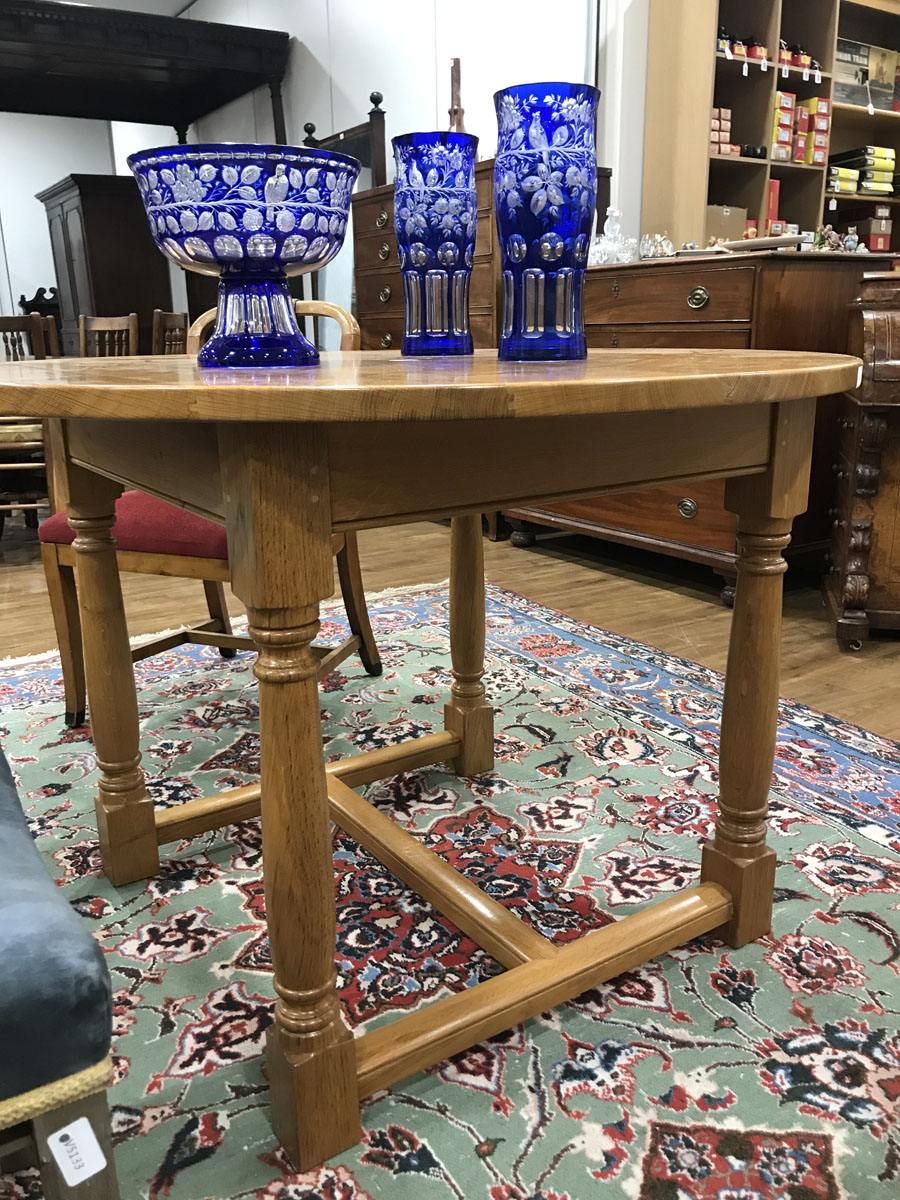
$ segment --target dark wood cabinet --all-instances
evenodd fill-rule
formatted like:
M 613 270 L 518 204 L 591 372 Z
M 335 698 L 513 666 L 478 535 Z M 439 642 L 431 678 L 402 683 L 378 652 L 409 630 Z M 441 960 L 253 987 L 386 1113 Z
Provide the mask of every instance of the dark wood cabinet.
M 741 257 L 657 260 L 588 270 L 585 288 L 586 335 L 589 347 L 754 348 L 846 352 L 849 304 L 857 297 L 864 270 L 889 268 L 889 256 L 758 252 Z M 735 566 L 735 517 L 724 508 L 724 482 L 708 481 L 677 488 L 654 488 L 608 497 L 513 510 L 503 514 L 512 525 L 515 544 L 530 545 L 536 527 L 545 526 L 586 534 L 704 563 L 721 573 L 729 589 Z M 809 507 L 796 521 L 789 553 L 824 571 L 830 542 L 841 397 L 822 397 L 818 407 Z
M 861 386 L 843 396 L 838 418 L 838 444 L 833 466 L 836 489 L 832 515 L 832 566 L 824 584 L 825 599 L 840 643 L 859 650 L 872 629 L 900 629 L 900 273 L 866 275 L 859 299 L 850 312 L 849 351 L 864 360 Z
M 63 354 L 78 355 L 78 315 L 119 316 L 134 312 L 138 313 L 141 353 L 150 353 L 153 308 L 172 309 L 168 265 L 152 239 L 139 191 L 130 176 L 71 175 L 36 196 L 46 207 L 59 297 Z

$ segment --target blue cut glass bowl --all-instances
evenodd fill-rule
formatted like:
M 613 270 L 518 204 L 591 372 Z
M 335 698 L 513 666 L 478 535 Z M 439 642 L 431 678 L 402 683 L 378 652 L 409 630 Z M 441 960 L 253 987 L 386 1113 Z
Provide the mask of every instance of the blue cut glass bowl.
M 595 124 L 599 91 L 588 84 L 551 82 L 517 85 L 497 92 L 494 97 L 498 126 L 498 146 L 494 172 L 495 213 L 502 258 L 503 303 L 498 358 L 508 361 L 565 360 L 587 357 L 583 317 L 583 285 L 596 197 Z
M 230 143 L 185 145 L 141 151 L 127 159 L 140 189 L 154 239 L 162 252 L 180 267 L 220 278 L 215 332 L 201 350 L 197 361 L 204 367 L 291 367 L 318 364 L 318 352 L 297 327 L 287 277 L 317 270 L 333 259 L 342 246 L 349 215 L 351 194 L 361 164 L 350 156 L 314 148 Z
M 432 356 L 472 354 L 473 342 L 469 324 L 469 289 L 477 225 L 477 200 L 474 171 L 478 137 L 445 131 L 407 133 L 392 139 L 396 168 L 394 203 L 395 229 L 404 287 L 404 329 L 401 353 L 406 356 Z

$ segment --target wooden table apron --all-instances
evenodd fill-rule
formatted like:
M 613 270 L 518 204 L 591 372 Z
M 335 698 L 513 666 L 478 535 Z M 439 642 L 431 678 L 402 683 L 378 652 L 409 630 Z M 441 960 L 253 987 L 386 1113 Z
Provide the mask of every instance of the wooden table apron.
M 712 928 L 737 947 L 757 938 L 770 927 L 775 859 L 764 838 L 777 715 L 782 558 L 793 518 L 806 504 L 816 394 L 853 386 L 859 363 L 846 357 L 735 352 L 632 355 L 640 386 L 616 391 L 602 372 L 603 352 L 593 352 L 576 395 L 564 370 L 543 405 L 527 391 L 536 374 L 512 372 L 480 401 L 465 391 L 466 374 L 421 412 L 402 379 L 389 389 L 383 420 L 363 389 L 358 397 L 334 391 L 334 417 L 315 409 L 314 387 L 297 396 L 302 418 L 277 410 L 275 419 L 250 419 L 223 393 L 223 419 L 211 419 L 208 388 L 187 366 L 143 368 L 149 380 L 175 370 L 187 376 L 183 421 L 167 418 L 179 406 L 147 388 L 143 420 L 100 382 L 128 374 L 126 368 L 65 367 L 0 373 L 0 409 L 68 418 L 70 520 L 74 528 L 93 731 L 100 771 L 96 809 L 104 867 L 116 885 L 155 873 L 160 845 L 262 813 L 264 878 L 277 1007 L 267 1046 L 274 1131 L 299 1169 L 307 1169 L 359 1140 L 359 1099 Z M 703 847 L 701 884 L 562 947 L 554 947 L 363 800 L 352 788 L 424 764 L 449 761 L 463 775 L 493 768 L 493 713 L 483 688 L 484 602 L 480 512 L 487 508 L 577 497 L 656 483 L 727 476 L 726 503 L 738 515 L 739 571 L 722 716 L 719 810 L 714 838 Z M 226 524 L 233 589 L 247 607 L 251 634 L 258 648 L 262 783 L 154 813 L 140 767 L 136 695 L 111 529 L 121 486 L 135 486 Z M 332 593 L 331 531 L 452 515 L 450 600 L 452 683 L 442 732 L 324 766 L 314 654 L 319 602 Z M 507 971 L 354 1040 L 341 1017 L 335 986 L 335 922 L 330 827 L 332 818 L 502 963 Z M 490 380 L 504 371 L 483 357 L 472 369 Z M 140 360 L 131 360 L 130 390 L 139 389 Z M 663 395 L 652 411 L 642 411 L 642 397 Z M 66 387 L 81 372 L 94 389 Z M 469 419 L 452 419 L 455 395 Z M 522 383 L 522 415 L 511 410 Z

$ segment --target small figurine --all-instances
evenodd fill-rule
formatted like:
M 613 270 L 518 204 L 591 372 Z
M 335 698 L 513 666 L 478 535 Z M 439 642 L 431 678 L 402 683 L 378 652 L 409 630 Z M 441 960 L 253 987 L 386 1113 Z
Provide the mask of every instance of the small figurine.
M 826 237 L 826 227 L 823 225 L 819 225 L 816 230 L 812 245 L 812 250 L 818 252 L 826 249 L 827 240 Z
M 843 250 L 850 252 L 856 252 L 859 244 L 859 238 L 856 226 L 849 226 L 843 240 Z
M 861 240 L 857 247 L 855 252 L 858 254 L 869 254 L 869 247 L 863 242 Z
M 748 223 L 742 235 L 742 240 L 750 240 L 758 238 L 758 229 L 756 224 Z
M 828 251 L 840 251 L 842 248 L 842 241 L 840 236 L 830 224 L 825 227 L 825 233 Z

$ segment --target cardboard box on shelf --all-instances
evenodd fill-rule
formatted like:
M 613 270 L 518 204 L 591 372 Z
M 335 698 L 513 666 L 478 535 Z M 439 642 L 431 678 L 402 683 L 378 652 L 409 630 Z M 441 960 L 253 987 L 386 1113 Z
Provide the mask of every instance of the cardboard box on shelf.
M 727 241 L 740 240 L 746 226 L 747 216 L 747 208 L 735 206 L 728 206 L 708 205 L 706 209 L 706 237 L 723 238 Z
M 720 119 L 720 109 L 717 107 L 713 107 L 711 110 L 711 119 Z
M 794 138 L 792 146 L 792 161 L 797 162 L 805 162 L 806 149 L 807 145 L 807 135 L 803 134 L 797 134 Z
M 808 131 L 810 122 L 810 114 L 808 110 L 799 106 L 795 111 L 795 131 L 798 133 L 805 133 Z
M 827 189 L 836 194 L 856 194 L 858 190 L 858 184 L 856 180 L 834 179 L 827 180 Z
M 719 119 L 724 120 L 730 121 L 732 118 L 732 111 L 730 108 L 720 107 L 719 110 Z
M 816 147 L 808 143 L 807 146 L 805 161 L 807 165 L 824 166 L 827 160 L 827 149 Z
M 780 108 L 774 109 L 773 123 L 773 127 L 776 128 L 784 126 L 792 127 L 794 119 L 794 113 L 792 109 Z
M 799 224 L 789 222 L 785 224 L 785 233 L 789 235 L 799 236 L 800 232 Z
M 830 116 L 819 114 L 811 114 L 809 120 L 809 125 L 810 129 L 827 133 L 830 128 Z
M 890 235 L 884 234 L 874 234 L 861 238 L 870 251 L 875 252 L 882 252 L 890 250 Z
M 776 143 L 771 146 L 770 157 L 772 161 L 791 161 L 791 146 Z
M 710 123 L 710 127 L 711 131 L 718 132 L 720 128 L 720 120 L 717 118 L 712 118 Z
M 767 198 L 766 217 L 767 221 L 777 219 L 778 217 L 780 194 L 780 180 L 771 177 L 768 182 Z
M 785 222 L 781 220 L 771 220 L 767 222 L 767 236 L 782 236 L 785 232 Z
M 856 227 L 859 234 L 863 238 L 872 236 L 885 235 L 889 237 L 892 231 L 892 220 L 883 218 L 878 219 L 873 218 L 852 222 Z
M 720 120 L 719 124 L 720 130 L 723 134 L 728 135 L 730 141 L 731 127 L 731 121 L 726 121 Z
M 793 110 L 796 104 L 796 94 L 783 91 L 776 91 L 775 98 L 775 105 L 776 109 L 786 109 Z
M 773 131 L 773 144 L 781 144 L 790 146 L 792 138 L 792 132 L 790 127 L 776 127 Z
M 821 149 L 827 149 L 829 142 L 829 137 L 827 133 L 810 130 L 807 135 L 808 144 Z
M 831 100 L 826 96 L 810 97 L 803 102 L 803 105 L 811 115 L 831 115 Z

